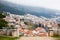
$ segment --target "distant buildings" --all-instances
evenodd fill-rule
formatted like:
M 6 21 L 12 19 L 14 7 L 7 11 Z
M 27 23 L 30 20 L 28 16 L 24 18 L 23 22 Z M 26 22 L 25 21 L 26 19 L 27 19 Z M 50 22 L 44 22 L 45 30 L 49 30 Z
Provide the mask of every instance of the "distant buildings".
M 36 29 L 39 27 L 39 24 L 42 24 L 40 25 L 42 28 L 40 31 L 42 31 L 43 33 L 38 33 L 40 34 L 38 35 L 42 34 L 41 35 L 43 34 L 44 36 L 46 34 L 48 33 L 46 32 L 45 33 L 44 35 L 44 32 L 45 30 L 46 31 L 46 28 L 47 30 L 51 29 L 52 30 L 54 29 L 52 28 L 57 28 L 58 27 L 57 22 L 51 19 L 50 19 L 43 17 L 38 17 L 30 14 L 22 15 L 18 15 L 12 14 L 8 12 L 7 11 L 8 16 L 7 14 L 6 18 L 4 18 L 8 23 L 8 24 L 10 28 L 12 24 L 13 25 L 12 28 L 14 25 L 14 28 L 17 28 L 17 31 L 21 29 L 20 28 L 26 29 L 27 27 L 28 29 L 27 24 L 26 26 L 24 22 L 33 22 L 31 23 L 35 24 L 35 27 L 37 23 L 37 25 Z M 35 30 L 32 32 L 35 33 Z M 17 34 L 19 35 L 19 31 Z M 23 19 L 23 21 L 20 20 Z M 31 31 L 31 30 L 30 29 L 30 31 Z M 40 30 L 37 30 L 38 31 Z M 36 31 L 36 33 L 37 33 L 37 32 Z M 48 29 L 48 28 L 49 28 L 49 29 Z

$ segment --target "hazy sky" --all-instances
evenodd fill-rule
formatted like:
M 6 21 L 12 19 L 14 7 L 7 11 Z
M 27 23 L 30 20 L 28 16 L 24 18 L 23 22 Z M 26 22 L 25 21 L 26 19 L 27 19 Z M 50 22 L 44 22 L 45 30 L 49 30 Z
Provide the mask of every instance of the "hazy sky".
M 4 0 L 6 1 L 17 4 L 19 4 L 31 6 L 39 7 L 43 7 L 47 8 L 60 10 L 60 0 Z

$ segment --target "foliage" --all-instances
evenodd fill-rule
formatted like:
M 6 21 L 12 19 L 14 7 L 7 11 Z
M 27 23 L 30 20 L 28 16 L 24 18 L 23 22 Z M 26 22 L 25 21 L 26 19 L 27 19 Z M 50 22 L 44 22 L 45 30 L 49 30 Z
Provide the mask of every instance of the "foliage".
M 34 24 L 31 22 L 24 22 L 27 26 L 28 24 L 28 28 L 32 30 L 35 29 Z
M 9 26 L 7 24 L 9 23 L 7 22 L 3 19 L 0 19 L 0 28 Z
M 3 12 L 0 12 L 0 19 L 3 18 L 7 17 L 1 13 Z
M 54 36 L 53 36 L 56 40 L 60 40 L 60 36 L 58 34 L 54 34 Z
M 20 19 L 20 21 L 24 21 L 24 19 Z
M 0 12 L 0 28 L 7 27 L 8 26 L 8 22 L 3 19 L 3 18 L 7 17 L 1 13 L 3 12 Z
M 53 38 L 54 37 L 60 37 L 58 34 L 54 34 Z
M 60 24 L 57 25 L 60 27 Z

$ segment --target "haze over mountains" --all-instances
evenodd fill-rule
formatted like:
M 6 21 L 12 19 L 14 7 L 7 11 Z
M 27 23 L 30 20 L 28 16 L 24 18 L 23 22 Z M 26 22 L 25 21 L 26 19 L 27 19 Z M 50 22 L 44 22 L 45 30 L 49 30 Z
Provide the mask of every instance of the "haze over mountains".
M 20 15 L 29 14 L 27 13 L 34 15 L 39 16 L 37 17 L 43 16 L 49 18 L 57 16 L 60 16 L 60 11 L 58 10 L 54 10 L 45 8 L 39 7 L 34 7 L 22 5 L 19 5 L 8 2 L 2 1 L 0 1 L 0 11 L 11 12 L 11 13 Z

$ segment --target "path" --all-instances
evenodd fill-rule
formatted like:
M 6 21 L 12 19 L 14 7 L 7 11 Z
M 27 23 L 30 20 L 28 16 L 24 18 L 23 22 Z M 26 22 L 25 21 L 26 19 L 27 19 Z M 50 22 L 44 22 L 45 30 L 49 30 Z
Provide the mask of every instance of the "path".
M 55 40 L 51 37 L 22 37 L 18 40 Z

